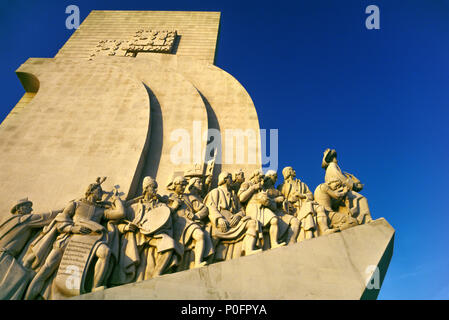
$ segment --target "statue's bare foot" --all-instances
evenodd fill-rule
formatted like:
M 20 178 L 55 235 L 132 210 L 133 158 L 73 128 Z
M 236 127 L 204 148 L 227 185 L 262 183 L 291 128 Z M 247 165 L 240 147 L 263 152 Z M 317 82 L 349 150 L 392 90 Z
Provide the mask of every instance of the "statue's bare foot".
M 245 256 L 248 256 L 262 252 L 262 249 L 258 249 L 256 250 L 252 250 L 248 252 L 245 252 Z
M 203 262 L 196 264 L 195 264 L 194 268 L 200 268 L 208 264 L 206 263 L 208 262 L 204 261 Z
M 271 250 L 272 249 L 279 247 L 285 246 L 287 244 L 284 242 L 280 243 L 277 243 L 271 246 Z

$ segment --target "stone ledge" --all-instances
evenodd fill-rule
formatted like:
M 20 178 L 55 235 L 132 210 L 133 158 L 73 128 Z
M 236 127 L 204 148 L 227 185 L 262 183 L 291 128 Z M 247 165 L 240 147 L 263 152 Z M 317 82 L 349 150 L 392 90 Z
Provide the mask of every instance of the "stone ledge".
M 395 231 L 385 219 L 381 218 L 369 224 L 359 226 L 337 233 L 301 242 L 297 244 L 266 251 L 262 253 L 229 261 L 217 263 L 201 268 L 166 275 L 149 280 L 116 287 L 75 297 L 72 299 L 97 300 L 119 300 L 123 299 L 142 300 L 205 300 L 228 299 L 237 300 L 244 299 L 255 300 L 266 299 L 271 300 L 294 299 L 376 299 L 392 256 Z M 379 288 L 367 289 L 366 285 L 372 276 L 373 267 L 378 267 L 378 274 Z

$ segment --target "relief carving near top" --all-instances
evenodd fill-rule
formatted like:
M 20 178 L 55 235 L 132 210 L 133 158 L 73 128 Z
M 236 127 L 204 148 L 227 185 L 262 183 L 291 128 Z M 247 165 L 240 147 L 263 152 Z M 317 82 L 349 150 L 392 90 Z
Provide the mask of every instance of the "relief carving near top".
M 161 31 L 145 29 L 139 29 L 133 37 L 129 40 L 128 51 L 133 52 L 153 52 L 170 53 L 173 47 L 177 33 L 176 31 Z
M 111 39 L 100 40 L 90 55 L 90 59 L 96 56 L 122 56 L 135 57 L 139 52 L 172 53 L 177 35 L 177 30 L 162 30 L 162 31 L 147 29 L 140 29 L 132 36 L 127 40 L 109 40 Z

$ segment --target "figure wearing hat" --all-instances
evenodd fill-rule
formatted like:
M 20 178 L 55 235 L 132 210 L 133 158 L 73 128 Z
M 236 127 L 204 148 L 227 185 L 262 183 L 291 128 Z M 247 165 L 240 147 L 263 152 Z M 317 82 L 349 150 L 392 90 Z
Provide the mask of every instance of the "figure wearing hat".
M 53 274 L 57 271 L 66 249 L 74 235 L 102 235 L 90 250 L 95 262 L 92 290 L 103 289 L 109 273 L 109 262 L 112 256 L 117 256 L 117 249 L 112 241 L 116 236 L 116 226 L 108 221 L 106 229 L 101 223 L 103 218 L 107 221 L 124 218 L 125 210 L 116 188 L 113 194 L 111 203 L 102 202 L 103 191 L 100 185 L 107 179 L 104 177 L 89 185 L 86 190 L 83 198 L 72 201 L 67 206 L 41 234 L 31 245 L 24 260 L 26 265 L 30 265 L 33 269 L 40 265 L 38 253 L 52 248 L 27 290 L 25 299 L 34 299 L 40 295 L 46 298 L 50 298 L 55 294 L 65 294 L 61 290 L 65 290 L 54 285 Z M 88 270 L 90 266 L 86 265 L 82 273 Z M 83 282 L 80 288 L 84 288 Z M 51 286 L 50 290 L 46 289 Z
M 270 200 L 266 192 L 263 191 L 264 175 L 261 169 L 254 171 L 251 175 L 249 181 L 243 183 L 240 188 L 238 194 L 241 204 L 246 206 L 245 213 L 258 223 L 258 234 L 261 239 L 263 236 L 263 228 L 269 232 L 269 244 L 272 249 L 285 245 L 285 242 L 278 243 L 279 227 L 279 217 L 269 208 L 270 204 Z M 268 248 L 268 246 L 264 243 L 264 247 Z
M 336 179 L 331 181 L 320 184 L 315 190 L 314 195 L 316 201 L 324 208 L 329 219 L 329 226 L 334 229 L 343 230 L 358 225 L 357 220 L 351 216 L 338 210 L 339 205 L 346 197 L 349 190 L 347 186 L 343 185 L 340 180 Z
M 169 196 L 170 202 L 169 206 L 173 209 L 174 213 L 173 217 L 174 237 L 175 241 L 181 244 L 184 250 L 180 269 L 178 271 L 190 268 L 190 257 L 186 256 L 193 251 L 194 255 L 194 268 L 203 266 L 207 264 L 206 259 L 214 253 L 211 239 L 209 233 L 201 227 L 208 217 L 208 209 L 200 200 L 193 195 L 186 194 L 185 190 L 188 183 L 184 176 L 176 176 L 167 186 L 168 190 L 173 191 Z
M 286 212 L 297 217 L 300 222 L 300 230 L 297 241 L 300 241 L 313 238 L 320 235 L 333 233 L 338 231 L 338 229 L 329 229 L 327 217 L 324 208 L 314 201 L 313 194 L 305 183 L 296 178 L 296 171 L 291 167 L 285 167 L 282 171 L 284 178 L 284 182 L 278 186 L 278 190 L 284 195 L 285 199 L 284 205 Z
M 280 191 L 275 188 L 275 186 L 277 179 L 277 173 L 273 170 L 268 170 L 265 174 L 263 189 L 266 193 L 270 201 L 270 209 L 280 218 L 279 225 L 279 238 L 284 239 L 285 237 L 285 242 L 288 244 L 296 243 L 299 234 L 300 228 L 300 223 L 298 219 L 293 215 L 289 214 L 285 211 L 283 206 L 285 199 L 283 195 Z
M 255 249 L 258 232 L 257 231 L 257 222 L 246 215 L 237 196 L 231 188 L 232 180 L 232 176 L 227 172 L 221 172 L 218 178 L 218 187 L 210 191 L 204 201 L 209 211 L 209 219 L 212 225 L 212 237 L 215 242 L 216 246 L 221 243 L 228 247 L 223 251 L 215 252 L 215 260 L 227 260 L 239 256 L 244 252 L 247 256 L 261 251 L 261 249 Z M 240 250 L 231 250 L 238 242 Z
M 189 195 L 190 196 L 195 198 L 195 201 L 200 202 L 198 203 L 203 203 L 204 200 L 202 196 L 203 195 L 204 185 L 201 178 L 199 177 L 191 177 L 188 181 L 188 183 L 186 187 L 186 190 Z
M 32 202 L 25 198 L 20 200 L 12 207 L 10 216 L 0 223 L 0 300 L 11 299 L 21 299 L 26 288 L 34 273 L 23 268 L 22 256 L 27 246 L 39 230 L 49 224 L 56 216 L 60 211 L 52 211 L 48 213 L 32 214 Z
M 353 217 L 356 218 L 359 224 L 370 223 L 372 219 L 368 205 L 367 199 L 357 192 L 362 190 L 364 186 L 354 175 L 347 173 L 343 173 L 338 165 L 337 157 L 337 153 L 335 149 L 328 149 L 323 152 L 322 168 L 326 170 L 325 177 L 325 182 L 329 182 L 338 180 L 349 189 L 346 199 L 350 211 Z
M 166 202 L 157 192 L 158 184 L 154 178 L 148 176 L 143 179 L 141 196 L 128 202 L 126 206 L 126 218 L 119 223 L 118 228 L 121 235 L 121 245 L 119 261 L 114 270 L 110 281 L 115 285 L 117 285 L 154 278 L 168 272 L 172 268 L 177 266 L 182 256 L 182 248 L 173 240 L 173 220 L 171 216 L 171 209 L 167 206 Z
M 27 198 L 25 198 L 20 200 L 14 205 L 10 212 L 13 214 L 0 223 L 0 248 L 8 251 L 13 257 L 18 257 L 22 250 L 35 232 L 39 229 L 47 225 L 55 218 L 59 211 L 51 211 L 48 213 L 32 214 L 33 209 L 32 207 L 33 203 Z

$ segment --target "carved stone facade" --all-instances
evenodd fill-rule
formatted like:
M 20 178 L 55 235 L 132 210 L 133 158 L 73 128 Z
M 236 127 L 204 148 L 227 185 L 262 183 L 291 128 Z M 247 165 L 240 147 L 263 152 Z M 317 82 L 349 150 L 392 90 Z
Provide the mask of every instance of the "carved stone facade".
M 78 57 L 64 56 L 64 47 L 55 59 L 30 59 L 16 71 L 27 91 L 40 92 L 19 111 L 0 125 L 0 136 L 6 141 L 14 139 L 14 145 L 0 145 L 2 171 L 0 175 L 4 189 L 1 193 L 0 234 L 0 299 L 63 299 L 90 292 L 155 278 L 161 275 L 185 271 L 285 247 L 372 221 L 366 198 L 359 194 L 364 185 L 352 175 L 343 173 L 337 164 L 336 150 L 326 149 L 322 166 L 326 170 L 324 182 L 312 193 L 305 183 L 296 178 L 296 171 L 289 167 L 283 169 L 284 183 L 278 184 L 276 171 L 261 171 L 259 125 L 254 105 L 244 88 L 229 74 L 208 62 L 210 51 L 201 56 L 183 56 L 183 40 L 190 41 L 197 30 L 190 30 L 191 19 L 206 24 L 204 30 L 218 30 L 219 15 L 215 13 L 165 13 L 170 19 L 158 26 L 158 13 L 126 13 L 135 28 L 117 25 L 114 31 L 127 40 L 118 40 L 107 29 L 91 52 L 83 45 Z M 245 163 L 225 162 L 229 153 L 237 158 L 238 146 L 228 147 L 233 141 L 210 139 L 209 133 L 233 130 L 254 131 L 254 141 L 248 137 L 244 150 L 247 155 Z M 80 37 L 86 34 L 96 37 L 98 29 L 88 29 L 100 20 L 115 19 L 115 12 L 92 12 L 81 27 Z M 30 198 L 14 202 L 24 194 Z

